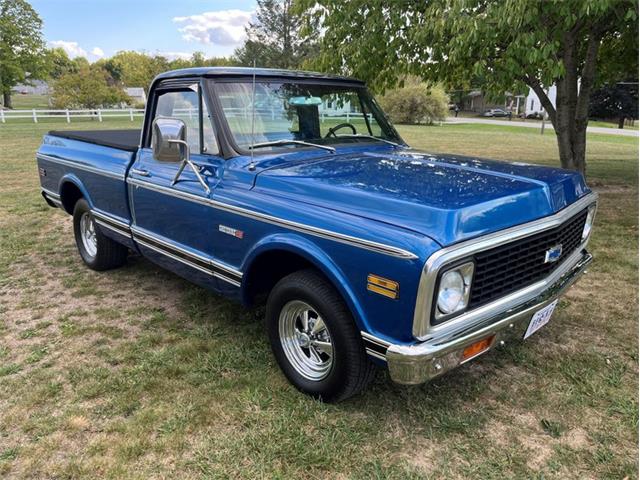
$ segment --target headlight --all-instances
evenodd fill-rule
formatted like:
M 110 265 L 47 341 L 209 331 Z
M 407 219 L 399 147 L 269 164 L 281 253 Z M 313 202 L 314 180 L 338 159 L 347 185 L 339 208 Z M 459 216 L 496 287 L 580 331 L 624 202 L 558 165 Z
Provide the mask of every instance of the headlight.
M 468 303 L 470 290 L 474 269 L 474 262 L 468 262 L 450 269 L 446 271 L 440 276 L 439 287 L 437 295 L 437 306 L 435 314 L 436 319 L 446 316 L 465 309 Z
M 587 216 L 583 230 L 582 235 L 582 241 L 585 241 L 590 235 L 596 211 L 596 204 L 594 204 L 589 207 Z

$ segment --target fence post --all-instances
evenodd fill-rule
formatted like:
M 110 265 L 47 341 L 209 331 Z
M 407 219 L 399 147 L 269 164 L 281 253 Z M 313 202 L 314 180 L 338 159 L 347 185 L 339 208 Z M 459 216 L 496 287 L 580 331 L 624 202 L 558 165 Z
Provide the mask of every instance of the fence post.
M 3 108 L 0 108 L 0 119 L 2 123 L 5 123 L 5 119 L 4 110 Z
M 68 109 L 67 108 L 65 112 L 66 114 L 66 119 L 67 123 L 70 123 L 70 114 Z
M 133 109 L 130 108 L 129 111 L 130 117 L 130 121 L 133 121 L 134 120 L 133 113 Z
M 37 123 L 37 117 L 36 110 L 34 109 L 32 110 L 32 114 L 34 122 L 35 123 Z

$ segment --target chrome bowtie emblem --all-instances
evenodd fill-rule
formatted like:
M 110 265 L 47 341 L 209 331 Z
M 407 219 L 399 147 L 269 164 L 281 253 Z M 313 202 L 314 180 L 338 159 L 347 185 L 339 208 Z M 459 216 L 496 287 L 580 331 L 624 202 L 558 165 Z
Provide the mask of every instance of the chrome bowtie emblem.
M 544 263 L 551 263 L 556 262 L 560 258 L 562 251 L 562 244 L 559 244 L 552 247 L 545 252 L 545 258 Z

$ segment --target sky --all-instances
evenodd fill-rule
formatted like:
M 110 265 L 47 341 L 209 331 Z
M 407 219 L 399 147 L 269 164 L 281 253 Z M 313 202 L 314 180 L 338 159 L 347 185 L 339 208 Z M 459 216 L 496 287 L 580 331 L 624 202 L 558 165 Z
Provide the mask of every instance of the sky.
M 196 51 L 202 51 L 207 56 L 228 56 L 243 43 L 245 36 L 244 26 L 251 20 L 256 7 L 255 0 L 81 0 L 29 0 L 42 19 L 44 37 L 50 47 L 61 47 L 72 57 L 83 56 L 93 61 L 110 56 L 121 50 L 134 50 L 162 54 L 170 59 L 189 56 Z

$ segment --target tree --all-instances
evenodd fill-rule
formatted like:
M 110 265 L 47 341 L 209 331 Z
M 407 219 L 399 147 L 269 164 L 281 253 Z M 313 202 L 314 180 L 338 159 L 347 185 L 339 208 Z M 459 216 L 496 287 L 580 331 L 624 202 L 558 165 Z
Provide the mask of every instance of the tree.
M 638 84 L 636 80 L 632 82 L 622 82 L 611 85 L 605 85 L 592 93 L 589 116 L 603 119 L 618 118 L 618 128 L 623 128 L 625 119 L 638 119 Z
M 120 51 L 110 58 L 104 61 L 104 67 L 115 80 L 122 83 L 128 87 L 143 87 L 146 91 L 155 76 L 169 69 L 169 61 L 164 57 L 159 55 L 151 56 L 144 53 L 133 51 Z
M 102 68 L 94 66 L 86 67 L 75 73 L 69 73 L 62 75 L 53 85 L 53 104 L 55 108 L 87 108 L 91 109 L 111 106 L 123 103 L 129 103 L 131 99 L 124 92 L 120 84 L 110 84 L 114 82 L 108 72 Z
M 67 73 L 76 72 L 78 67 L 77 63 L 70 59 L 65 50 L 61 48 L 54 48 L 48 50 L 46 54 L 46 68 L 50 78 L 57 79 Z
M 2 90 L 4 106 L 11 109 L 11 88 L 19 83 L 38 78 L 45 74 L 46 58 L 45 42 L 42 37 L 42 21 L 33 8 L 24 0 L 0 0 L 0 89 Z
M 299 68 L 304 61 L 317 54 L 317 44 L 311 34 L 304 40 L 300 34 L 303 24 L 304 12 L 298 14 L 292 7 L 292 0 L 257 0 L 256 23 L 251 22 L 246 28 L 247 38 L 243 46 L 234 52 L 234 58 L 240 65 L 251 66 L 255 63 L 259 67 L 286 68 Z
M 397 2 L 391 0 L 335 2 L 328 0 L 300 0 L 299 9 L 313 9 L 308 22 L 321 24 L 323 29 L 322 52 L 318 60 L 319 66 L 363 78 L 380 90 L 395 85 L 404 74 L 416 74 L 427 80 L 442 81 L 449 85 L 467 82 L 475 75 L 484 75 L 489 90 L 494 92 L 519 91 L 526 85 L 535 91 L 547 112 L 556 132 L 561 166 L 586 171 L 585 155 L 589 100 L 595 84 L 608 80 L 632 63 L 638 66 L 638 4 L 636 0 L 508 0 L 497 2 L 482 0 L 408 0 Z M 555 107 L 545 92 L 545 87 L 557 84 L 557 99 Z

